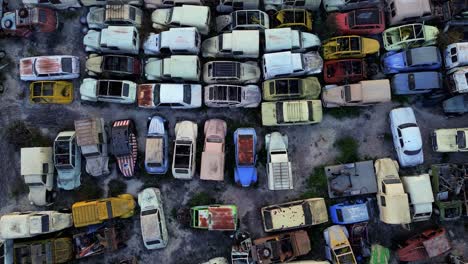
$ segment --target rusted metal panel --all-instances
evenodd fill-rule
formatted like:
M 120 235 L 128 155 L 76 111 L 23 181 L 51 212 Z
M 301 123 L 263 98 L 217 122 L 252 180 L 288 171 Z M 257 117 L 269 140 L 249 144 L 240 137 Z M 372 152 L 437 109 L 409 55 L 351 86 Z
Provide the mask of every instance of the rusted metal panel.
M 239 135 L 238 140 L 238 146 L 239 150 L 238 155 L 239 164 L 253 164 L 254 160 L 254 154 L 253 156 L 254 149 L 253 142 L 254 144 L 253 136 L 251 135 Z
M 32 75 L 33 73 L 33 67 L 32 69 L 33 63 L 33 59 L 22 59 L 20 62 L 20 75 Z
M 62 66 L 60 57 L 39 57 L 38 59 L 37 57 L 34 67 L 35 69 L 38 74 L 42 74 L 57 73 L 62 72 L 61 66 L 62 68 Z
M 137 101 L 138 99 L 138 106 L 143 107 L 154 107 L 153 96 L 153 84 L 142 84 L 138 86 Z
M 423 242 L 423 244 L 429 257 L 433 257 L 438 256 L 451 249 L 450 243 L 448 240 L 447 235 L 444 228 L 441 232 L 438 236 L 434 236 L 434 237 Z
M 100 144 L 100 142 L 98 132 L 98 127 L 100 120 L 98 119 L 86 119 L 82 120 L 77 120 L 74 122 L 75 126 L 76 135 L 77 143 L 79 146 L 83 146 Z
M 211 221 L 210 222 L 210 229 L 213 230 L 235 230 L 236 228 L 236 223 L 237 219 L 233 213 L 233 209 L 232 208 L 220 207 L 210 207 L 209 209 Z

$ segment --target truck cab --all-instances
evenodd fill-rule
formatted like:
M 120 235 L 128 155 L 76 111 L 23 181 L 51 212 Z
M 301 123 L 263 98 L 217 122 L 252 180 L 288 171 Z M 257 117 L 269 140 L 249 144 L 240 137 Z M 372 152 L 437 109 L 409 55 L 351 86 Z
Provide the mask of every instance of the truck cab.
M 75 120 L 74 124 L 76 133 L 76 141 L 81 150 L 81 152 L 85 158 L 86 162 L 86 172 L 91 175 L 96 177 L 110 174 L 109 166 L 108 145 L 107 132 L 106 134 L 104 119 L 102 118 L 90 118 L 88 119 Z
M 84 78 L 80 88 L 81 100 L 95 102 L 99 102 L 99 101 L 112 103 L 129 104 L 133 104 L 136 100 L 136 90 L 137 86 L 135 82 L 123 80 L 98 80 L 91 78 Z
M 201 42 L 201 36 L 198 30 L 192 26 L 188 28 L 172 28 L 167 31 L 164 31 L 158 34 L 151 33 L 145 41 L 143 45 L 144 49 L 144 53 L 148 55 L 159 55 L 163 56 L 176 55 L 196 55 L 200 52 Z
M 164 8 L 155 10 L 151 15 L 152 24 L 153 28 L 157 29 L 162 30 L 175 27 L 193 27 L 197 28 L 201 35 L 206 35 L 209 33 L 211 24 L 211 13 L 209 7 L 205 6 L 187 5 L 183 5 L 181 6 L 177 6 L 170 8 Z
M 430 178 L 428 174 L 420 174 L 422 175 L 407 176 L 401 177 L 405 191 L 408 193 L 410 202 L 410 211 L 412 222 L 425 221 L 430 219 L 432 214 L 432 203 L 434 202 L 434 198 L 431 186 Z
M 83 39 L 83 43 L 85 47 L 86 52 L 101 53 L 126 54 L 133 54 L 137 55 L 139 53 L 140 41 L 138 30 L 135 26 L 110 26 L 101 30 L 102 31 L 91 30 L 87 32 Z
M 115 218 L 128 218 L 133 216 L 136 203 L 132 195 L 130 194 L 122 194 L 115 197 L 106 198 L 95 200 L 83 201 L 74 203 L 72 206 L 73 223 L 75 227 L 83 227 L 91 225 L 100 224 L 108 220 Z
M 202 46 L 202 56 L 206 58 L 232 58 L 236 59 L 251 58 L 258 58 L 260 53 L 260 32 L 257 30 L 235 30 L 230 33 L 224 33 L 214 37 L 209 38 L 203 41 Z
M 72 190 L 79 187 L 81 183 L 80 181 L 81 171 L 81 151 L 76 141 L 76 131 L 63 131 L 58 134 L 54 142 L 54 163 L 58 173 L 57 184 L 58 187 L 65 190 Z
M 190 226 L 193 228 L 202 229 L 213 231 L 233 231 L 237 230 L 238 218 L 238 213 L 236 205 L 209 205 L 203 206 L 197 206 L 190 208 L 190 212 L 191 220 Z
M 36 147 L 34 148 L 21 148 L 21 175 L 23 176 L 25 183 L 29 188 L 29 193 L 28 198 L 31 203 L 37 206 L 46 206 L 50 205 L 55 201 L 54 180 L 54 170 L 53 153 L 51 147 Z
M 195 173 L 196 163 L 196 143 L 198 131 L 198 127 L 196 123 L 189 121 L 183 121 L 177 123 L 175 127 L 175 133 L 176 139 L 174 143 L 174 150 L 172 166 L 172 173 L 175 179 L 184 179 L 188 180 L 192 179 Z
M 146 61 L 145 68 L 145 75 L 146 79 L 151 80 L 170 80 L 183 82 L 184 81 L 189 81 L 198 82 L 200 79 L 201 71 L 201 67 L 199 58 L 195 55 L 173 55 L 172 57 L 160 59 L 158 58 L 150 58 Z
M 118 166 L 120 171 L 124 177 L 133 177 L 138 153 L 138 147 L 136 129 L 133 120 L 129 119 L 125 119 L 123 120 L 118 120 L 113 122 L 112 127 L 111 133 L 112 141 L 112 151 L 117 161 Z
M 282 135 L 278 132 L 274 132 L 265 136 L 265 143 L 267 154 L 267 165 L 266 170 L 268 177 L 268 188 L 271 190 L 289 190 L 293 189 L 293 179 L 292 168 L 291 163 L 288 156 L 288 139 L 287 135 Z

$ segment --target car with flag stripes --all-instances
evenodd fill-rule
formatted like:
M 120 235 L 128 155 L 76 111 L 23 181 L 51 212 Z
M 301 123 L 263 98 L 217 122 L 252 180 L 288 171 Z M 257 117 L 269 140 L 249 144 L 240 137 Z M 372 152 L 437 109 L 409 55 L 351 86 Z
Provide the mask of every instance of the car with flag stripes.
M 117 160 L 118 165 L 121 172 L 125 177 L 132 177 L 134 174 L 135 166 L 138 152 L 138 148 L 136 132 L 135 126 L 133 121 L 129 119 L 124 120 L 118 120 L 113 122 L 112 129 L 112 151 Z

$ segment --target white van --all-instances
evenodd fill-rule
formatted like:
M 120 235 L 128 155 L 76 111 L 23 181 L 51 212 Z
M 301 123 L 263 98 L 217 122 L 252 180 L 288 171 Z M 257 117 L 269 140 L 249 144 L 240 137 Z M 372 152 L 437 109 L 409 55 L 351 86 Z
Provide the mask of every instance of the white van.
M 199 53 L 201 44 L 201 36 L 196 28 L 192 27 L 193 28 L 172 28 L 168 31 L 164 31 L 158 34 L 152 33 L 150 35 L 145 41 L 143 45 L 144 53 L 148 55 L 161 55 L 165 56 L 174 55 L 196 55 Z
M 454 43 L 447 46 L 444 53 L 445 62 L 445 66 L 447 70 L 457 67 L 464 66 L 468 65 L 468 42 L 461 42 L 459 43 Z
M 139 49 L 140 43 L 139 34 L 137 28 L 132 26 L 109 26 L 108 28 L 102 29 L 102 31 L 91 30 L 85 35 L 83 39 L 83 43 L 85 47 L 86 52 L 101 53 L 128 54 L 139 54 Z
M 321 42 L 317 35 L 311 33 L 294 30 L 290 28 L 277 28 L 273 29 L 265 29 L 265 53 L 285 51 L 300 52 L 304 52 L 308 50 L 317 50 L 320 48 Z
M 260 34 L 259 30 L 235 30 L 230 33 L 226 33 L 213 37 L 206 39 L 202 44 L 202 56 L 210 58 L 233 58 L 237 59 L 244 58 L 259 58 Z
M 206 35 L 210 32 L 211 18 L 211 13 L 209 7 L 205 6 L 185 5 L 169 8 L 164 8 L 158 9 L 153 12 L 151 16 L 152 24 L 153 28 L 163 30 L 170 28 L 179 27 L 194 27 L 198 29 L 201 34 Z
M 195 55 L 174 55 L 170 57 L 162 59 L 156 58 L 149 58 L 145 65 L 145 76 L 147 80 L 171 80 L 179 82 L 187 81 L 191 81 L 198 82 L 200 79 L 201 71 L 201 67 L 199 58 Z

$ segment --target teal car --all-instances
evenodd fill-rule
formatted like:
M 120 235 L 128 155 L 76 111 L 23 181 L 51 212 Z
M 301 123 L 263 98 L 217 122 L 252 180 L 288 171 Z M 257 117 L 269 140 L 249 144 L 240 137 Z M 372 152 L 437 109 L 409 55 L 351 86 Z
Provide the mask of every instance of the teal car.
M 59 133 L 54 141 L 54 164 L 56 169 L 58 173 L 57 184 L 58 187 L 65 190 L 73 190 L 81 185 L 80 179 L 81 173 L 81 152 L 79 147 L 76 142 L 76 135 L 75 131 L 64 131 Z

